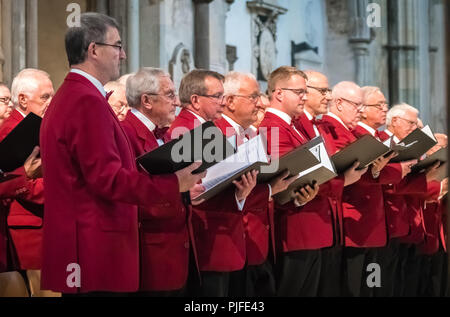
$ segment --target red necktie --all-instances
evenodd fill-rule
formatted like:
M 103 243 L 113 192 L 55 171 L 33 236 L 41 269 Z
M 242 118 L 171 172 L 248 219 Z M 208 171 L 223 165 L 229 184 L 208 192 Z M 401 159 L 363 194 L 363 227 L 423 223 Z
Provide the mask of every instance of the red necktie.
M 169 128 L 170 127 L 165 127 L 159 128 L 161 127 L 156 127 L 153 131 L 153 133 L 156 139 L 160 139 L 163 140 L 164 138 L 164 136 Z
M 105 97 L 107 101 L 108 101 L 111 95 L 113 94 L 114 90 L 110 90 L 112 91 L 107 92 Z

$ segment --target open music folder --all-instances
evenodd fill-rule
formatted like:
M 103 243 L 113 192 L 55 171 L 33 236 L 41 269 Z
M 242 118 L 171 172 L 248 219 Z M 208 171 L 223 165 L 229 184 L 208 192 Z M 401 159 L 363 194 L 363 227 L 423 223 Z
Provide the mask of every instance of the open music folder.
M 33 113 L 29 113 L 0 143 L 0 169 L 4 172 L 10 172 L 22 166 L 33 150 L 35 146 L 39 145 L 40 126 L 42 121 L 41 117 L 38 116 Z
M 235 153 L 235 149 L 223 134 L 220 129 L 215 126 L 213 122 L 206 122 L 196 128 L 188 131 L 177 139 L 172 140 L 151 151 L 140 156 L 136 159 L 137 163 L 145 170 L 149 173 L 157 175 L 164 174 L 171 174 L 190 165 L 196 161 L 202 161 L 202 165 L 192 173 L 200 173 Z

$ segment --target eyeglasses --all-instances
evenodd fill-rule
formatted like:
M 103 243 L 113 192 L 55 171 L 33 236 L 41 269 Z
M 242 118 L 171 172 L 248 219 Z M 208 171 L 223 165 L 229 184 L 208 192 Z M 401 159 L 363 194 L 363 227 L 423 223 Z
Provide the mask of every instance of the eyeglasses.
M 232 96 L 240 97 L 248 99 L 253 103 L 257 103 L 259 99 L 262 96 L 259 94 L 254 94 L 250 95 L 234 95 Z
M 299 89 L 285 88 L 278 88 L 278 89 L 290 91 L 294 93 L 298 96 L 302 96 L 306 94 L 307 90 L 303 89 Z M 273 93 L 276 89 L 272 91 Z
M 387 110 L 388 106 L 388 103 L 386 102 L 382 102 L 382 103 L 367 105 L 363 105 L 366 107 L 373 107 L 377 108 L 377 109 L 382 111 L 383 110 Z
M 123 45 L 121 44 L 110 44 L 98 42 L 93 42 L 98 45 L 109 46 L 114 47 L 119 49 L 120 52 L 123 48 Z
M 350 100 L 340 97 L 342 98 L 339 98 L 351 104 L 357 111 L 361 111 L 364 107 L 364 105 L 360 103 L 359 104 Z
M 331 89 L 327 88 L 322 88 L 310 86 L 308 86 L 306 87 L 314 89 L 318 91 L 323 95 L 325 96 L 327 93 L 331 93 L 332 91 Z
M 11 98 L 9 97 L 2 97 L 1 99 L 0 97 L 0 102 L 6 105 L 10 105 L 9 104 L 11 100 Z
M 401 119 L 405 121 L 411 126 L 417 126 L 418 122 L 419 121 L 413 121 L 400 117 L 395 117 Z
M 167 97 L 167 98 L 172 100 L 176 99 L 177 96 L 178 95 L 173 92 L 168 93 L 170 94 L 164 94 L 148 93 L 144 93 L 148 95 L 161 96 Z
M 222 103 L 224 99 L 225 96 L 222 94 L 218 94 L 220 95 L 214 94 L 216 95 L 198 95 L 200 96 L 210 98 L 216 99 L 219 103 Z

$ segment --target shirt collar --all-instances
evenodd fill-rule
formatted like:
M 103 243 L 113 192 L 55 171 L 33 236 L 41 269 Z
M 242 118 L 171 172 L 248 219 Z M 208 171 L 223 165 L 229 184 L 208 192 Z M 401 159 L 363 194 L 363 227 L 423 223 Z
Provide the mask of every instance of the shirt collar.
M 206 120 L 197 114 L 192 111 L 188 109 L 185 109 L 188 111 L 196 117 L 200 122 L 202 124 L 206 122 Z
M 222 116 L 235 130 L 238 135 L 240 135 L 243 130 L 244 132 L 244 129 L 237 123 L 232 119 L 224 114 L 222 114 Z
M 307 117 L 309 121 L 313 120 L 314 118 L 305 108 L 303 111 L 306 116 Z
M 358 125 L 365 129 L 369 132 L 370 132 L 372 136 L 375 136 L 376 130 L 366 124 L 362 122 L 358 122 Z
M 333 118 L 342 124 L 346 129 L 350 131 L 349 129 L 344 123 L 338 116 L 331 112 L 328 112 L 327 115 Z
M 15 108 L 25 119 L 26 116 L 22 111 L 17 108 Z
M 270 108 L 267 108 L 266 112 L 269 112 L 276 115 L 282 119 L 289 125 L 291 125 L 292 119 L 288 114 L 280 110 L 274 108 L 268 107 Z
M 90 81 L 99 91 L 105 98 L 106 96 L 106 92 L 103 86 L 100 81 L 91 75 L 79 69 L 72 68 L 70 71 L 71 73 L 75 73 L 80 75 L 84 77 Z
M 130 110 L 152 133 L 155 128 L 156 128 L 156 125 L 148 118 L 138 110 L 135 108 L 131 108 Z
M 384 131 L 387 135 L 388 134 L 389 137 L 393 137 L 391 138 L 393 139 L 395 143 L 399 143 L 400 141 L 389 129 L 385 129 Z

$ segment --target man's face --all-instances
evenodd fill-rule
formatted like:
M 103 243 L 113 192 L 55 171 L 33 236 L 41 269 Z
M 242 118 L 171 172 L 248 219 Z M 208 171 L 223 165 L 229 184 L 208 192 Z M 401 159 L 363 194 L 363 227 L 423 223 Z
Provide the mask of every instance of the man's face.
M 12 110 L 11 96 L 10 91 L 7 87 L 3 86 L 0 86 L 0 119 L 5 119 L 9 117 Z
M 223 97 L 224 91 L 223 86 L 223 82 L 213 77 L 206 77 L 205 81 L 205 85 L 207 89 L 207 96 L 198 96 L 198 101 L 200 108 L 199 112 L 205 120 L 212 121 L 216 120 L 221 118 L 225 106 Z
M 125 59 L 126 55 L 123 49 L 116 47 L 105 45 L 96 45 L 96 52 L 99 56 L 99 67 L 105 76 L 108 81 L 113 81 L 120 77 L 120 67 L 121 61 Z M 121 39 L 119 33 L 117 29 L 112 27 L 108 27 L 105 37 L 104 43 L 112 45 L 122 45 Z
M 151 96 L 152 100 L 152 106 L 151 119 L 160 127 L 168 126 L 174 121 L 175 117 L 175 113 L 176 107 L 178 103 L 178 99 L 175 93 L 175 89 L 174 85 L 172 81 L 169 77 L 164 76 L 160 78 L 160 88 L 157 96 Z
M 19 94 L 19 103 L 23 101 L 26 106 L 24 110 L 26 115 L 31 112 L 39 116 L 43 117 L 54 94 L 53 86 L 52 83 L 48 77 L 40 75 L 36 75 L 35 78 L 37 85 L 36 89 L 26 93 Z
M 418 119 L 418 115 L 415 113 L 411 111 L 406 111 L 404 115 L 401 117 L 393 117 L 391 122 L 391 126 L 394 134 L 400 141 L 417 128 Z
M 108 100 L 108 102 L 116 115 L 120 121 L 123 121 L 125 118 L 129 109 L 128 104 L 126 98 L 126 91 L 125 87 L 118 89 L 116 88 L 113 93 Z
M 258 102 L 257 107 L 258 107 L 257 120 L 252 124 L 256 127 L 260 127 L 259 126 L 264 118 L 266 109 L 269 107 L 270 107 L 270 102 L 269 98 L 265 96 L 261 96 Z
M 252 124 L 257 121 L 258 117 L 258 111 L 260 107 L 259 93 L 260 94 L 259 88 L 259 84 L 254 80 L 250 78 L 246 78 L 241 81 L 239 90 L 237 94 L 231 99 L 234 107 L 234 115 L 239 124 L 245 129 L 249 127 Z
M 311 76 L 311 78 L 308 78 L 307 100 L 305 103 L 305 107 L 311 115 L 316 116 L 327 113 L 328 109 L 328 104 L 331 99 L 331 91 L 329 87 L 328 79 L 324 76 Z
M 386 116 L 388 109 L 388 105 L 386 99 L 384 95 L 381 91 L 376 91 L 378 92 L 373 93 L 369 96 L 365 102 L 362 117 L 369 126 L 376 129 L 382 126 L 386 123 Z
M 362 92 L 360 88 L 354 89 L 348 91 L 345 95 L 345 97 L 338 98 L 336 102 L 339 104 L 339 117 L 349 129 L 354 129 L 359 121 L 360 121 L 362 108 L 363 107 L 362 102 Z
M 304 108 L 305 101 L 307 100 L 306 89 L 306 81 L 302 76 L 298 75 L 293 75 L 288 81 L 281 85 L 277 85 L 277 89 L 281 89 L 283 96 L 282 104 L 284 112 L 291 116 L 293 118 L 302 113 Z

